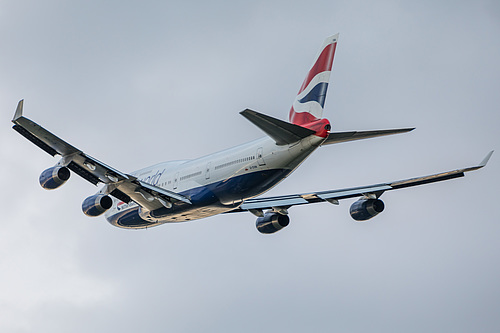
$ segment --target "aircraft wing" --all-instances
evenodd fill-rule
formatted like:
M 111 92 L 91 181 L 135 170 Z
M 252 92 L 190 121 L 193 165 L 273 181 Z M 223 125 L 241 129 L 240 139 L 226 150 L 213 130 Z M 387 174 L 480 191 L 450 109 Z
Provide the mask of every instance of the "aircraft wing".
M 334 204 L 338 204 L 338 200 L 363 196 L 370 198 L 378 198 L 386 191 L 426 184 L 462 177 L 467 172 L 479 169 L 485 166 L 493 153 L 491 150 L 486 156 L 477 166 L 470 167 L 426 176 L 366 186 L 351 188 L 306 193 L 263 198 L 256 198 L 245 200 L 235 212 L 242 211 L 249 211 L 258 216 L 263 216 L 263 210 L 273 210 L 279 212 L 285 212 L 289 208 L 296 205 L 301 205 L 320 202 L 329 202 Z
M 61 155 L 62 158 L 58 165 L 65 166 L 72 171 L 93 184 L 104 183 L 106 186 L 104 190 L 107 194 L 111 195 L 118 199 L 127 203 L 131 201 L 135 202 L 140 206 L 150 210 L 169 205 L 173 201 L 182 201 L 190 204 L 189 199 L 176 193 L 151 185 L 111 167 L 87 154 L 61 139 L 31 120 L 23 116 L 23 100 L 21 100 L 18 105 L 12 122 L 14 123 L 13 129 L 18 132 L 27 139 L 52 156 Z

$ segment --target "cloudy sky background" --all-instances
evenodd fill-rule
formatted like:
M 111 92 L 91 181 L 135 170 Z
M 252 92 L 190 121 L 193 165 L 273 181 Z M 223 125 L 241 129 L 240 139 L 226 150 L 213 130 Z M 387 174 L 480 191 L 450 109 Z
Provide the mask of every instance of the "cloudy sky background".
M 500 222 L 498 217 L 500 92 L 500 7 L 497 1 L 269 1 L 0 1 L 0 153 L 3 190 L 0 194 L 0 332 L 138 332 L 307 332 L 498 332 L 500 328 Z M 356 223 L 348 216 L 350 201 L 293 208 L 289 227 L 271 236 L 257 233 L 253 214 L 227 215 L 138 231 L 115 229 L 102 218 L 90 219 L 81 213 L 81 201 L 98 190 L 75 174 L 64 187 L 48 193 L 37 184 L 40 172 L 58 162 L 9 128 L 17 101 L 24 98 L 26 115 L 82 150 L 125 172 L 166 160 L 194 158 L 260 137 L 262 133 L 237 113 L 248 107 L 283 119 L 324 37 L 340 32 L 325 114 L 337 131 L 417 126 L 413 133 L 321 148 L 270 195 L 358 186 L 413 177 L 477 164 L 489 150 L 497 149 L 488 166 L 461 179 L 383 194 L 387 211 L 367 223 Z

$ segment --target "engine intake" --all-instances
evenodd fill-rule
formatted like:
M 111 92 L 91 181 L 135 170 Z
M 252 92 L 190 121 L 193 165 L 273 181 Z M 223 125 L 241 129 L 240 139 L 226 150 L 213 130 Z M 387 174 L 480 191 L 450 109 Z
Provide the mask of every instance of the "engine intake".
M 98 216 L 102 214 L 110 208 L 112 207 L 112 200 L 108 195 L 96 194 L 98 195 L 91 196 L 85 199 L 82 204 L 82 209 L 85 215 L 92 217 Z
M 277 213 L 267 213 L 262 217 L 257 218 L 256 223 L 256 227 L 259 232 L 265 234 L 269 234 L 274 233 L 282 229 L 288 225 L 290 220 L 288 215 L 284 215 Z
M 378 199 L 360 199 L 351 205 L 350 210 L 350 214 L 353 219 L 357 221 L 365 221 L 370 219 L 374 217 L 383 211 L 385 206 L 382 200 Z
M 65 183 L 70 177 L 70 172 L 68 168 L 59 166 L 55 166 L 45 170 L 42 172 L 39 178 L 40 185 L 45 189 L 50 190 L 55 189 L 59 187 Z

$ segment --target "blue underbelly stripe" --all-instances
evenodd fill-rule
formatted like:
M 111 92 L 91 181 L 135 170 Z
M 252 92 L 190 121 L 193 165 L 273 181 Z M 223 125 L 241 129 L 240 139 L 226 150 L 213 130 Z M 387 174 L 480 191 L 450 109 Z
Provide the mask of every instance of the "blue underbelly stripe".
M 179 193 L 191 199 L 191 205 L 180 202 L 176 202 L 171 209 L 161 208 L 150 213 L 153 218 L 161 219 L 170 215 L 183 214 L 189 214 L 190 211 L 194 211 L 203 207 L 209 206 L 220 209 L 230 208 L 220 202 L 240 201 L 247 198 L 256 196 L 264 192 L 275 185 L 285 177 L 292 170 L 284 169 L 277 169 L 273 170 L 265 170 L 234 177 L 224 181 L 220 181 L 181 192 Z M 142 228 L 157 224 L 143 219 L 139 215 L 139 207 L 134 207 L 136 209 L 124 210 L 106 218 L 112 224 L 127 228 Z M 195 212 L 192 219 L 198 219 Z

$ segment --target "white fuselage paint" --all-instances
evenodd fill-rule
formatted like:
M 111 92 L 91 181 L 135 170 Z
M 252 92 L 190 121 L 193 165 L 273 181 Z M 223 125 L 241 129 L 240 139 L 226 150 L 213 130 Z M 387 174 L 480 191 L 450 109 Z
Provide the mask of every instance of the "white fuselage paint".
M 130 174 L 141 180 L 155 186 L 184 195 L 193 201 L 192 205 L 183 204 L 182 209 L 170 208 L 159 213 L 141 209 L 134 201 L 127 204 L 113 198 L 113 206 L 105 215 L 108 221 L 114 225 L 127 228 L 144 228 L 170 222 L 180 222 L 198 219 L 234 210 L 246 199 L 257 196 L 267 191 L 287 177 L 292 172 L 323 142 L 324 138 L 313 135 L 293 144 L 279 146 L 270 138 L 266 137 L 203 157 L 191 160 L 164 162 L 136 171 Z M 127 226 L 117 223 L 119 216 L 131 211 L 137 211 L 140 217 L 148 223 L 140 226 Z M 217 197 L 212 200 L 196 202 L 196 193 L 204 191 L 215 192 Z M 239 179 L 249 179 L 250 185 L 245 181 L 245 188 L 240 192 L 232 186 L 228 191 L 224 189 L 225 184 L 232 184 Z M 268 181 L 271 174 L 272 181 Z

